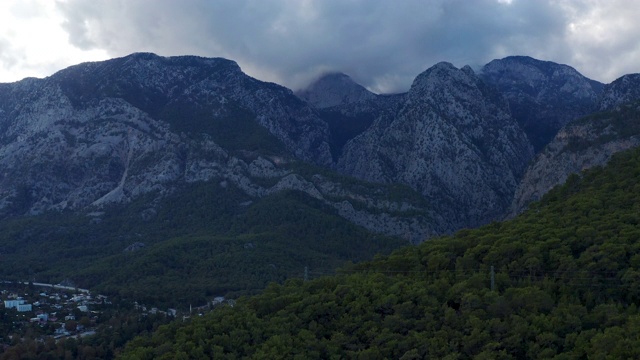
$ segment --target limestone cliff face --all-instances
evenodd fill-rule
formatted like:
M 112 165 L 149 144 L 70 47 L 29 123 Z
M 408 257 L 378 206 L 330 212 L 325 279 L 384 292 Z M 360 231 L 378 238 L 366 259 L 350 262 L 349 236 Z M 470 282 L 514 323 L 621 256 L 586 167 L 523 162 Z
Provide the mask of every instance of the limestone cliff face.
M 562 126 L 573 120 L 586 115 L 596 110 L 603 84 L 585 77 L 569 66 L 546 61 L 542 61 L 523 56 L 513 56 L 491 61 L 481 69 L 480 76 L 487 83 L 495 86 L 507 98 L 513 116 L 522 127 L 532 143 L 536 152 L 540 151 L 546 144 L 550 142 Z
M 218 137 L 209 125 L 220 119 L 242 116 L 261 125 L 282 142 L 288 150 L 303 159 L 323 164 L 330 162 L 326 124 L 287 89 L 273 84 L 262 83 L 243 74 L 235 63 L 224 59 L 208 59 L 192 57 L 163 58 L 150 54 L 135 54 L 124 58 L 75 66 L 42 80 L 30 79 L 14 84 L 6 84 L 0 89 L 1 159 L 3 171 L 0 194 L 4 199 L 15 194 L 17 187 L 27 188 L 34 205 L 30 211 L 73 208 L 113 201 L 151 191 L 168 182 L 198 178 L 193 171 L 204 160 L 211 162 L 227 162 L 230 155 L 210 139 Z
M 134 54 L 126 57 L 102 62 L 81 64 L 64 70 L 43 81 L 58 87 L 75 108 L 89 107 L 104 98 L 118 98 L 148 114 L 153 118 L 169 123 L 174 131 L 204 132 L 213 130 L 210 123 L 244 117 L 260 124 L 285 144 L 288 150 L 305 160 L 327 165 L 330 161 L 328 149 L 326 124 L 318 118 L 315 112 L 296 98 L 290 90 L 281 86 L 256 80 L 243 73 L 235 62 L 219 58 L 203 58 L 190 56 L 165 58 L 150 54 Z
M 507 211 L 518 212 L 572 172 L 605 163 L 612 153 L 638 145 L 637 104 L 628 102 L 639 98 L 640 78 L 636 74 L 623 77 L 599 91 L 599 84 L 582 77 L 569 67 L 526 58 L 506 59 L 488 64 L 479 77 L 468 67 L 458 69 L 447 63 L 439 63 L 418 76 L 407 94 L 375 95 L 342 74 L 328 75 L 298 94 L 276 84 L 262 82 L 245 75 L 234 61 L 185 56 L 165 58 L 150 54 L 135 54 L 122 58 L 73 66 L 44 79 L 29 79 L 0 86 L 0 217 L 40 213 L 51 210 L 89 211 L 114 203 L 126 203 L 145 193 L 158 197 L 181 190 L 183 184 L 203 180 L 235 185 L 251 196 L 260 197 L 287 190 L 297 190 L 322 201 L 347 219 L 375 231 L 402 236 L 413 242 L 466 227 L 473 227 L 503 217 Z M 515 190 L 534 152 L 526 133 L 528 120 L 561 124 L 593 106 L 610 111 L 569 123 L 540 155 Z M 531 118 L 518 117 L 530 110 Z M 398 198 L 396 185 L 404 189 Z
M 533 155 L 533 151 L 524 132 L 510 116 L 508 106 L 500 95 L 481 81 L 469 67 L 458 69 L 447 63 L 439 63 L 417 77 L 397 112 L 384 114 L 377 118 L 371 127 L 347 143 L 337 164 L 339 171 L 373 182 L 391 183 L 398 182 L 409 185 L 425 196 L 445 222 L 444 227 L 450 231 L 462 227 L 476 226 L 491 220 L 507 209 L 518 180 Z
M 640 74 L 627 74 L 617 79 L 606 86 L 599 100 L 599 105 L 598 107 L 600 111 L 611 110 L 621 105 L 640 99 Z
M 517 190 L 511 207 L 510 216 L 514 216 L 525 210 L 530 202 L 538 200 L 554 186 L 564 183 L 569 175 L 580 172 L 591 167 L 605 165 L 613 155 L 617 152 L 640 146 L 640 91 L 640 76 L 636 74 L 623 76 L 605 87 L 600 102 L 599 108 L 607 111 L 600 112 L 569 123 L 558 133 L 550 144 L 538 155 L 527 170 Z
M 389 200 L 384 188 L 374 186 L 370 192 L 362 192 L 355 186 L 345 185 L 334 179 L 297 173 L 299 160 L 329 166 L 331 162 L 328 127 L 315 110 L 281 86 L 256 80 L 244 74 L 233 61 L 192 57 L 163 58 L 152 54 L 135 54 L 123 58 L 74 66 L 45 79 L 28 79 L 12 84 L 0 84 L 0 216 L 36 214 L 51 210 L 88 211 L 113 203 L 126 203 L 143 194 L 162 196 L 179 190 L 181 184 L 198 181 L 214 181 L 237 186 L 251 196 L 260 197 L 284 190 L 299 190 L 323 201 L 349 220 L 375 231 L 404 236 L 413 241 L 424 239 L 435 231 L 429 216 L 411 218 L 404 214 L 428 213 L 428 209 L 413 200 Z

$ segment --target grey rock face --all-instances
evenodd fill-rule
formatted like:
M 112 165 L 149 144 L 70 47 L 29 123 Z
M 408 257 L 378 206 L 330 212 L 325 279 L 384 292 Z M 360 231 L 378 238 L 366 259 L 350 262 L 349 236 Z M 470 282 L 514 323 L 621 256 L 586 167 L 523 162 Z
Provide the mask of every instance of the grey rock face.
M 122 58 L 71 67 L 45 79 L 28 79 L 12 84 L 0 84 L 0 216 L 39 213 L 50 210 L 94 210 L 111 203 L 126 202 L 140 195 L 152 193 L 159 197 L 177 191 L 183 183 L 213 180 L 238 187 L 250 196 L 261 197 L 285 190 L 301 191 L 323 202 L 345 218 L 375 231 L 402 236 L 415 242 L 464 227 L 474 227 L 502 217 L 510 209 L 517 212 L 574 171 L 606 162 L 612 153 L 637 145 L 640 122 L 614 119 L 638 119 L 629 100 L 638 98 L 640 77 L 631 74 L 607 86 L 600 96 L 601 84 L 586 79 L 570 67 L 521 57 L 508 58 L 487 64 L 479 77 L 468 67 L 458 69 L 447 63 L 439 63 L 418 76 L 407 94 L 374 95 L 341 73 L 327 76 L 296 96 L 284 87 L 250 78 L 232 60 L 191 57 L 164 58 L 151 54 L 136 54 Z M 545 143 L 544 136 L 555 134 L 562 125 L 598 105 L 613 112 L 607 116 L 573 122 L 563 129 L 527 172 L 511 204 L 517 185 L 534 153 L 526 132 L 539 138 L 538 147 Z M 300 170 L 296 161 L 311 162 L 373 183 L 369 184 L 319 171 Z M 389 184 L 405 184 L 416 191 L 400 199 L 390 200 Z M 150 221 L 155 215 L 152 203 L 142 216 Z
M 326 165 L 330 162 L 328 146 L 325 142 L 327 135 L 327 125 L 318 118 L 314 111 L 296 98 L 290 90 L 275 84 L 262 82 L 245 75 L 234 61 L 217 58 L 181 57 L 164 58 L 151 54 L 134 54 L 126 57 L 97 63 L 83 64 L 65 69 L 46 80 L 57 83 L 76 108 L 90 106 L 98 100 L 107 97 L 120 98 L 157 120 L 168 122 L 174 132 L 213 132 L 221 130 L 211 125 L 215 122 L 232 118 L 246 118 L 250 121 L 257 122 L 284 143 L 287 149 L 303 159 Z
M 421 74 L 416 79 L 397 113 L 380 116 L 368 130 L 347 143 L 337 166 L 340 171 L 369 181 L 386 183 L 397 182 L 407 184 L 424 195 L 444 221 L 443 227 L 450 231 L 462 227 L 476 226 L 491 220 L 507 209 L 518 180 L 533 155 L 533 151 L 525 135 L 516 122 L 510 117 L 508 107 L 501 97 L 479 79 L 468 66 L 460 70 L 447 63 L 440 63 Z
M 601 96 L 598 107 L 600 111 L 611 110 L 621 105 L 640 99 L 640 74 L 628 74 L 617 79 L 610 84 L 606 85 Z
M 430 219 L 409 218 L 405 213 L 429 212 L 410 202 L 376 201 L 378 195 L 359 192 L 326 179 L 297 174 L 291 164 L 299 159 L 329 166 L 331 159 L 328 143 L 328 127 L 315 111 L 285 88 L 253 79 L 242 73 L 235 63 L 227 60 L 192 57 L 163 58 L 150 54 L 136 54 L 104 62 L 83 64 L 66 69 L 46 79 L 29 79 L 13 84 L 0 84 L 0 216 L 34 214 L 50 210 L 95 210 L 109 204 L 127 202 L 142 194 L 153 193 L 159 197 L 178 190 L 183 183 L 215 180 L 225 184 L 232 184 L 255 198 L 286 190 L 300 190 L 333 207 L 346 218 L 374 230 L 404 236 L 407 228 L 413 230 L 407 238 L 414 241 L 423 239 L 434 231 Z M 152 219 L 155 213 L 152 204 L 140 215 L 145 219 Z M 350 205 L 354 211 L 344 211 Z
M 36 213 L 49 209 L 72 209 L 92 204 L 119 202 L 126 198 L 162 188 L 162 184 L 202 177 L 193 171 L 202 171 L 203 165 L 228 161 L 229 154 L 210 139 L 225 139 L 215 131 L 225 128 L 211 126 L 221 119 L 247 117 L 246 123 L 257 122 L 286 145 L 287 149 L 302 159 L 323 164 L 329 164 L 331 159 L 327 142 L 327 126 L 314 112 L 287 89 L 274 84 L 262 83 L 243 74 L 235 63 L 227 60 L 190 57 L 163 58 L 150 54 L 135 54 L 127 57 L 104 62 L 83 64 L 69 68 L 43 80 L 31 79 L 0 87 L 0 145 L 2 173 L 0 196 L 6 201 L 21 187 L 35 204 L 28 211 Z M 209 132 L 210 136 L 202 138 L 202 133 Z M 207 176 L 219 175 L 220 170 Z M 223 124 L 231 128 L 235 124 Z
M 514 216 L 524 211 L 530 202 L 538 200 L 551 189 L 557 185 L 563 184 L 569 176 L 595 166 L 604 166 L 615 153 L 640 146 L 640 103 L 636 101 L 618 106 L 612 111 L 595 114 L 573 122 L 564 127 L 547 147 L 537 156 L 527 170 L 515 194 L 511 207 L 510 216 Z M 622 98 L 631 98 L 623 95 Z
M 560 128 L 572 120 L 588 114 L 596 110 L 597 103 L 603 88 L 603 84 L 586 78 L 574 69 L 568 66 L 521 56 L 513 56 L 498 60 L 494 60 L 483 67 L 479 76 L 486 82 L 497 87 L 499 91 L 505 95 L 509 103 L 512 115 L 522 127 L 532 143 L 536 152 L 540 151 L 545 145 L 551 141 Z

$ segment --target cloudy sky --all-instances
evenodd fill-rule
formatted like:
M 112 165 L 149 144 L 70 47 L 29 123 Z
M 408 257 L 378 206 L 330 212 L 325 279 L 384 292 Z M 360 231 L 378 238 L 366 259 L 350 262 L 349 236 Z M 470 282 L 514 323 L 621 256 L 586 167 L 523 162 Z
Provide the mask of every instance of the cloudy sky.
M 295 89 L 303 86 L 324 71 L 343 71 L 375 92 L 406 91 L 416 75 L 439 61 L 448 61 L 459 67 L 469 64 L 475 68 L 492 60 L 510 55 L 524 55 L 570 65 L 592 79 L 609 82 L 624 74 L 640 72 L 640 0 L 0 0 L 0 82 L 12 82 L 29 76 L 44 77 L 73 64 L 122 56 L 135 52 L 153 52 L 164 56 L 189 54 L 234 59 L 249 74 L 262 80 L 273 81 Z

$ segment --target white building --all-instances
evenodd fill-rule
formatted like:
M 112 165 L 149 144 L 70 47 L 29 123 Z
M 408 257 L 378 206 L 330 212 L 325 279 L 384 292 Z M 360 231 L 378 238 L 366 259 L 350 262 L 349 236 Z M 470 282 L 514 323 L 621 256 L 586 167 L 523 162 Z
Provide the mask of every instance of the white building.
M 25 312 L 32 311 L 32 305 L 30 304 L 21 304 L 16 306 L 18 312 Z
M 223 303 L 225 299 L 223 296 L 218 296 L 217 298 L 216 296 L 212 302 L 212 305 L 217 305 Z
M 21 299 L 17 299 L 15 300 L 4 300 L 5 309 L 6 308 L 8 309 L 13 308 L 17 308 L 19 304 L 20 305 L 21 305 L 25 303 L 25 300 Z

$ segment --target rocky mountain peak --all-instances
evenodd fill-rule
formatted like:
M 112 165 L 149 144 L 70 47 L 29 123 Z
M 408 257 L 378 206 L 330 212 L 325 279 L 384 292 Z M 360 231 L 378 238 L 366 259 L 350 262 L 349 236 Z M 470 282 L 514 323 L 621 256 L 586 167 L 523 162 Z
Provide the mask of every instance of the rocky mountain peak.
M 542 148 L 563 124 L 595 109 L 602 84 L 589 80 L 570 67 L 525 57 L 510 57 L 487 64 L 478 74 L 468 66 L 459 69 L 447 62 L 438 63 L 418 75 L 407 93 L 386 96 L 373 94 L 343 73 L 326 74 L 298 94 L 276 84 L 263 82 L 246 75 L 233 60 L 191 56 L 165 57 L 139 52 L 122 58 L 73 66 L 44 79 L 28 79 L 10 84 L 0 84 L 0 197 L 0 217 L 4 214 L 35 214 L 54 209 L 74 210 L 116 202 L 126 202 L 146 193 L 168 194 L 184 183 L 215 180 L 232 184 L 252 196 L 260 196 L 284 189 L 297 189 L 319 199 L 325 194 L 293 170 L 279 167 L 295 159 L 320 165 L 371 182 L 407 185 L 426 199 L 434 218 L 421 220 L 419 234 L 446 232 L 495 220 L 505 213 L 533 151 L 531 144 Z M 638 97 L 639 74 L 619 79 L 606 88 L 602 104 Z M 369 215 L 361 215 L 347 203 L 332 205 L 372 228 L 378 225 Z M 395 224 L 393 233 L 403 232 Z
M 466 65 L 462 67 L 461 70 L 467 74 L 467 75 L 471 76 L 475 76 L 475 73 L 473 69 L 468 65 Z
M 640 74 L 636 73 L 637 74 L 628 74 L 621 77 L 609 84 L 605 86 L 598 107 L 600 111 L 611 110 L 622 104 L 640 99 Z
M 304 89 L 296 93 L 297 96 L 305 100 L 317 108 L 326 108 L 341 105 L 349 104 L 372 99 L 376 97 L 376 95 L 354 81 L 348 75 L 337 72 L 335 73 L 328 73 L 323 75 Z
M 100 62 L 91 62 L 79 64 L 60 71 L 51 76 L 46 80 L 59 84 L 63 92 L 67 94 L 74 105 L 79 106 L 103 96 L 116 97 L 123 97 L 134 104 L 151 113 L 160 106 L 168 102 L 173 92 L 192 85 L 207 79 L 216 79 L 222 82 L 236 81 L 247 77 L 241 70 L 236 62 L 221 58 L 206 58 L 194 56 L 163 57 L 150 53 L 135 53 L 127 56 Z M 146 99 L 136 99 L 137 94 L 142 93 L 149 94 Z
M 458 69 L 448 62 L 440 62 L 417 76 L 397 113 L 382 115 L 371 127 L 345 145 L 342 156 L 338 162 L 338 169 L 350 175 L 376 182 L 399 182 L 410 186 L 432 201 L 435 212 L 442 216 L 443 228 L 450 229 L 475 226 L 489 221 L 507 208 L 518 179 L 533 153 L 526 137 L 518 125 L 509 115 L 507 104 L 488 87 L 468 68 Z
M 427 69 L 416 77 L 412 83 L 410 92 L 434 91 L 436 89 L 440 86 L 446 83 L 465 83 L 469 86 L 474 81 L 471 76 L 467 72 L 457 68 L 452 64 L 448 62 L 440 62 Z
M 572 67 L 547 61 L 543 61 L 524 56 L 512 56 L 506 58 L 492 61 L 483 67 L 479 75 L 485 82 L 494 86 L 508 99 L 512 114 L 525 131 L 536 151 L 540 151 L 553 138 L 560 128 L 572 120 L 588 114 L 594 110 L 604 84 L 585 77 Z
M 508 105 L 479 79 L 470 67 L 466 66 L 460 69 L 447 62 L 441 62 L 428 69 L 416 77 L 408 94 L 409 100 L 414 104 L 424 103 L 428 108 L 438 111 L 440 115 L 447 117 L 451 124 L 466 132 L 468 137 L 481 138 L 484 131 L 480 125 L 489 119 L 499 121 L 509 117 Z
M 538 200 L 555 186 L 564 183 L 570 175 L 592 167 L 605 165 L 614 154 L 640 145 L 639 113 L 640 109 L 640 74 L 628 74 L 617 79 L 604 87 L 596 110 L 601 111 L 596 115 L 585 116 L 567 124 L 558 132 L 550 143 L 538 154 L 525 173 L 516 191 L 509 216 L 514 216 L 525 210 L 530 202 Z
M 491 79 L 493 83 L 502 87 L 509 87 L 516 88 L 532 96 L 544 96 L 540 93 L 546 87 L 556 88 L 561 92 L 579 98 L 595 99 L 603 84 L 586 78 L 570 66 L 547 61 L 538 60 L 527 56 L 512 56 L 498 60 L 493 60 L 482 68 L 482 74 L 484 78 Z
M 0 177 L 0 216 L 4 207 L 10 213 L 37 213 L 53 209 L 80 209 L 87 206 L 126 201 L 137 195 L 155 191 L 169 191 L 180 182 L 202 180 L 236 173 L 227 163 L 236 152 L 258 152 L 263 155 L 295 156 L 303 160 L 325 165 L 331 162 L 327 124 L 318 117 L 315 111 L 284 87 L 254 79 L 243 73 L 235 62 L 223 59 L 211 59 L 188 56 L 164 58 L 153 54 L 141 53 L 106 61 L 81 64 L 61 71 L 45 79 L 31 80 L 0 86 L 0 167 L 4 170 Z

